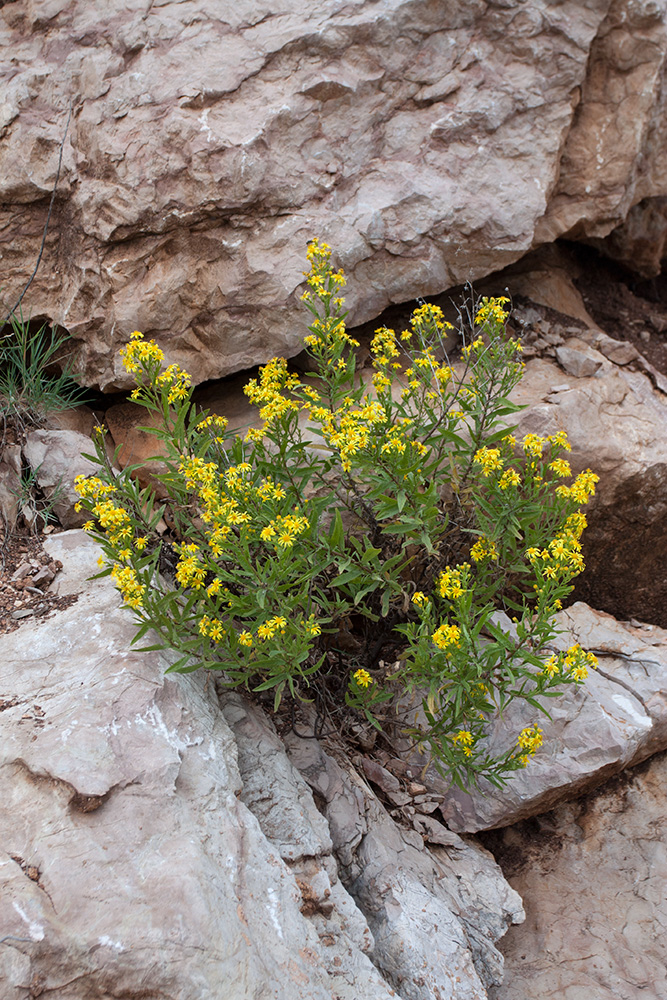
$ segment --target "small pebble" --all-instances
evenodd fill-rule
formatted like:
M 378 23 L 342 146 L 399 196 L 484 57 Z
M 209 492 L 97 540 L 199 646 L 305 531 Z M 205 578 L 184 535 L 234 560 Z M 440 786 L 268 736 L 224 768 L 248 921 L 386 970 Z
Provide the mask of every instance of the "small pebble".
M 29 609 L 23 609 L 12 612 L 11 617 L 15 620 L 19 620 L 33 615 L 35 610 Z

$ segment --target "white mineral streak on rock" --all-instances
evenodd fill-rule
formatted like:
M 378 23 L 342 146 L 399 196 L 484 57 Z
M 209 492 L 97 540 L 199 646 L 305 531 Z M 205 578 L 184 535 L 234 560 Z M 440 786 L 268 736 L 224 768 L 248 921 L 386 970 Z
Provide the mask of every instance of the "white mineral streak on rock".
M 294 355 L 300 348 L 303 325 L 295 321 L 306 240 L 318 234 L 334 245 L 349 276 L 348 302 L 352 324 L 375 317 L 387 306 L 489 274 L 560 235 L 600 239 L 628 219 L 613 248 L 616 255 L 654 274 L 667 231 L 664 90 L 660 83 L 665 50 L 664 1 L 608 0 L 488 4 L 390 0 L 382 5 L 326 0 L 315 6 L 286 0 L 272 13 L 255 0 L 212 14 L 206 0 L 134 5 L 110 0 L 91 15 L 88 0 L 75 0 L 42 16 L 40 6 L 4 4 L 0 26 L 2 49 L 12 53 L 0 110 L 0 190 L 4 299 L 15 301 L 36 258 L 70 100 L 74 107 L 43 264 L 30 290 L 32 313 L 58 321 L 82 342 L 76 369 L 103 386 L 127 383 L 116 350 L 135 327 L 157 337 L 198 382 L 249 367 L 275 354 Z

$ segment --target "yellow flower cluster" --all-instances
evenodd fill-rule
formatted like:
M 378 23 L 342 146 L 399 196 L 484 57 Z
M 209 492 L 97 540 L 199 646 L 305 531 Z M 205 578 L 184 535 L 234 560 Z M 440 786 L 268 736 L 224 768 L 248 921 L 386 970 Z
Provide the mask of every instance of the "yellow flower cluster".
M 274 616 L 258 627 L 257 631 L 257 635 L 260 640 L 271 640 L 277 633 L 284 634 L 287 624 L 287 620 L 282 616 Z
M 551 657 L 544 663 L 543 672 L 550 678 L 565 671 L 576 682 L 582 682 L 588 675 L 589 668 L 594 669 L 598 666 L 598 660 L 594 654 L 583 650 L 578 642 L 563 653 Z
M 129 373 L 138 373 L 143 370 L 159 368 L 164 360 L 164 353 L 153 340 L 145 341 L 140 331 L 134 331 L 131 335 L 131 339 L 127 346 L 121 349 L 120 354 L 123 359 L 123 366 Z
M 558 486 L 555 491 L 557 495 L 563 498 L 575 500 L 579 504 L 587 504 L 589 497 L 595 493 L 595 486 L 599 479 L 598 475 L 589 469 L 578 474 L 574 482 L 569 487 L 564 485 Z
M 331 247 L 325 242 L 320 243 L 316 237 L 309 242 L 306 254 L 312 270 L 304 273 L 309 287 L 316 296 L 327 303 L 336 290 L 345 286 L 345 278 L 342 269 L 334 273 L 330 267 Z M 302 301 L 312 301 L 312 294 L 309 290 L 301 296 Z
M 460 730 L 450 738 L 453 743 L 461 747 L 464 753 L 468 757 L 472 755 L 472 750 L 475 740 L 473 735 L 470 731 L 464 730 Z
M 203 615 L 199 623 L 198 629 L 201 635 L 211 638 L 214 642 L 219 643 L 226 634 L 226 630 L 221 622 L 215 618 L 211 619 L 208 615 Z
M 423 608 L 427 607 L 429 603 L 429 599 L 424 593 L 420 591 L 416 591 L 412 598 L 412 602 L 418 607 Z
M 533 755 L 543 743 L 542 731 L 538 726 L 534 725 L 525 728 L 521 731 L 517 739 L 518 746 L 527 754 Z
M 455 600 L 462 596 L 466 588 L 465 586 L 469 569 L 469 564 L 465 563 L 458 566 L 447 569 L 441 573 L 438 583 L 438 590 L 441 597 L 446 599 Z
M 480 562 L 488 558 L 497 560 L 498 554 L 496 543 L 485 536 L 481 536 L 472 547 L 470 554 L 472 559 L 476 562 Z
M 567 519 L 561 531 L 549 542 L 547 547 L 541 550 L 533 547 L 526 550 L 526 556 L 531 563 L 538 566 L 543 575 L 549 579 L 555 579 L 560 576 L 569 578 L 582 572 L 584 568 L 584 562 L 581 550 L 580 537 L 586 525 L 586 520 L 582 512 L 574 512 Z
M 488 478 L 492 472 L 501 469 L 504 463 L 500 455 L 499 449 L 483 447 L 475 453 L 474 462 L 481 466 L 482 475 Z
M 145 585 L 140 584 L 135 571 L 131 567 L 125 566 L 114 565 L 111 571 L 111 575 L 115 582 L 123 597 L 124 603 L 135 610 L 141 608 L 146 589 Z
M 410 324 L 413 330 L 409 330 L 402 334 L 401 339 L 408 340 L 411 338 L 413 331 L 435 327 L 436 330 L 441 331 L 454 329 L 452 324 L 444 320 L 444 315 L 441 308 L 434 304 L 426 303 L 413 311 L 410 321 Z
M 176 580 L 182 588 L 192 587 L 195 591 L 203 587 L 206 576 L 206 568 L 200 561 L 200 550 L 199 545 L 183 543 L 178 549 L 180 557 L 176 569 Z
M 523 450 L 526 455 L 534 458 L 541 457 L 544 446 L 547 440 L 535 434 L 529 433 L 524 436 L 522 443 Z
M 373 683 L 373 679 L 368 671 L 362 668 L 360 668 L 352 674 L 353 678 L 358 686 L 366 689 Z
M 510 301 L 506 296 L 492 298 L 486 297 L 481 298 L 479 306 L 475 316 L 475 323 L 480 326 L 490 321 L 501 325 L 505 323 L 509 315 L 509 311 L 502 307 Z
M 352 398 L 348 397 L 336 411 L 313 409 L 313 418 L 322 420 L 322 431 L 324 439 L 328 445 L 339 452 L 343 471 L 351 471 L 351 460 L 354 455 L 368 447 L 373 427 L 386 422 L 386 411 L 380 403 L 364 396 L 361 407 L 355 406 Z
M 77 494 L 82 500 L 93 501 L 92 512 L 107 535 L 112 545 L 116 546 L 126 543 L 133 537 L 133 526 L 131 517 L 123 507 L 116 505 L 111 496 L 117 491 L 113 485 L 106 484 L 96 477 L 86 478 L 80 475 L 76 477 L 74 483 Z M 78 511 L 82 509 L 82 503 L 78 501 L 74 508 Z M 94 522 L 87 522 L 86 526 L 87 530 L 91 530 Z
M 394 330 L 383 327 L 375 330 L 375 334 L 370 346 L 371 351 L 374 356 L 374 367 L 383 367 L 392 363 L 392 359 L 398 357 L 400 353 L 396 345 L 396 336 Z
M 521 478 L 518 472 L 515 469 L 511 468 L 504 471 L 498 482 L 498 485 L 501 490 L 506 490 L 511 487 L 515 487 L 521 485 Z
M 278 548 L 285 549 L 292 548 L 297 537 L 305 532 L 309 526 L 308 518 L 294 514 L 290 515 L 279 515 L 260 531 L 261 541 L 274 543 Z
M 438 648 L 446 652 L 453 646 L 457 646 L 460 642 L 461 634 L 460 629 L 455 625 L 451 625 L 447 623 L 443 623 L 432 635 L 432 641 Z
M 167 388 L 169 390 L 167 399 L 169 404 L 181 401 L 188 397 L 192 380 L 190 375 L 176 364 L 172 364 L 162 373 L 155 378 L 155 386 L 159 389 L 163 389 Z
M 570 463 L 564 459 L 558 458 L 549 463 L 548 468 L 555 473 L 555 475 L 561 478 L 568 477 L 572 475 Z
M 301 385 L 299 377 L 288 372 L 287 361 L 283 358 L 274 358 L 260 369 L 259 380 L 253 378 L 244 386 L 244 392 L 252 403 L 260 407 L 260 416 L 267 426 L 281 418 L 286 413 L 300 410 L 299 403 L 285 395 L 285 391 L 290 392 Z

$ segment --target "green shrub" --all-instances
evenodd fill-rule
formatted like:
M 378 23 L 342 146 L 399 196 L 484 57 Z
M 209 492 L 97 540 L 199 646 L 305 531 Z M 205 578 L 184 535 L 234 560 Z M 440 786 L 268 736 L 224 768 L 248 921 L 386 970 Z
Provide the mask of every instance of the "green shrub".
M 523 373 L 519 344 L 506 335 L 506 299 L 483 299 L 474 305 L 475 327 L 455 364 L 444 351 L 449 328 L 437 306 L 421 305 L 400 337 L 383 327 L 371 343 L 372 377 L 356 370 L 355 342 L 346 332 L 341 291 L 345 277 L 331 268 L 329 247 L 313 241 L 304 300 L 314 319 L 304 340 L 313 371 L 302 378 L 290 372 L 286 360 L 274 357 L 245 388 L 263 423 L 242 438 L 227 436 L 225 418 L 198 414 L 191 403 L 190 377 L 175 364 L 162 371 L 163 351 L 136 331 L 123 353 L 125 367 L 137 379 L 132 398 L 161 417 L 167 471 L 159 477 L 169 499 L 161 503 L 137 486 L 129 469 L 115 477 L 98 442 L 99 476 L 78 481 L 80 502 L 93 516 L 86 528 L 104 545 L 106 569 L 140 623 L 137 640 L 154 628 L 163 646 L 181 653 L 173 670 L 216 669 L 228 686 L 273 691 L 276 708 L 284 694 L 306 699 L 325 677 L 332 696 L 377 725 L 389 718 L 384 702 L 397 699 L 421 705 L 398 723 L 462 787 L 484 776 L 497 784 L 526 763 L 542 742 L 538 725 L 527 726 L 503 754 L 492 755 L 484 738 L 489 723 L 515 698 L 526 699 L 538 712 L 543 699 L 583 680 L 594 658 L 577 647 L 544 659 L 556 631 L 553 617 L 583 565 L 579 540 L 586 522 L 581 510 L 598 479 L 590 470 L 572 478 L 564 453 L 570 448 L 563 432 L 546 439 L 528 434 L 518 446 L 505 422 L 518 408 L 508 398 Z M 177 557 L 173 586 L 157 573 L 166 549 L 155 530 L 163 513 L 173 527 Z

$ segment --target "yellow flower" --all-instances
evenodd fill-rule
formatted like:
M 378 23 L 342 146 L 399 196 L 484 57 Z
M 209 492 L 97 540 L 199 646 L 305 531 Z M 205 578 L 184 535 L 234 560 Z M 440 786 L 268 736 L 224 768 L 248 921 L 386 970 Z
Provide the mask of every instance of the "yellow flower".
M 482 466 L 482 473 L 484 477 L 489 477 L 490 473 L 503 467 L 504 462 L 500 455 L 499 449 L 483 447 L 476 452 L 474 458 L 474 462 Z
M 461 635 L 460 630 L 457 626 L 444 623 L 433 633 L 432 638 L 433 643 L 441 650 L 446 651 L 451 647 L 459 644 Z
M 242 631 L 238 636 L 238 640 L 239 644 L 247 647 L 251 647 L 253 643 L 253 639 L 252 634 L 248 631 Z
M 523 729 L 517 739 L 518 746 L 528 754 L 534 754 L 538 748 L 543 744 L 542 731 L 538 726 L 534 725 Z
M 497 560 L 498 556 L 498 551 L 495 542 L 482 535 L 473 546 L 470 553 L 472 559 L 476 562 L 480 562 L 488 558 Z
M 352 675 L 358 686 L 366 689 L 374 682 L 370 674 L 367 670 L 360 668 Z

